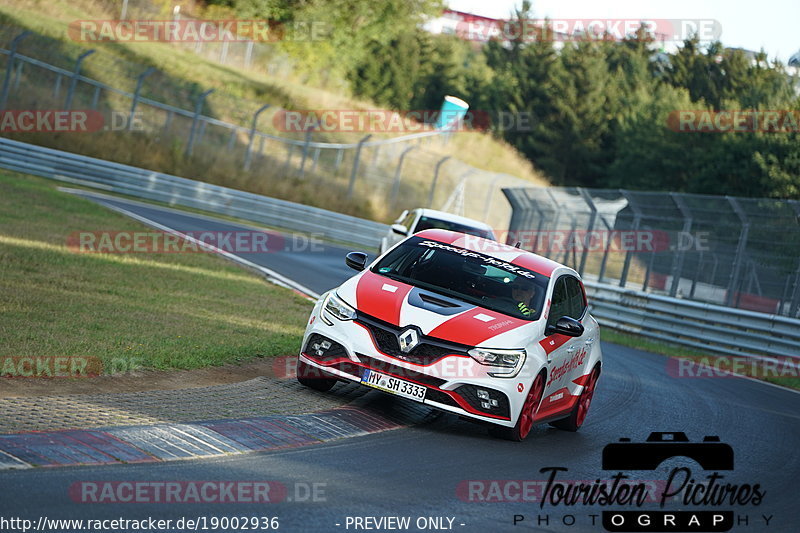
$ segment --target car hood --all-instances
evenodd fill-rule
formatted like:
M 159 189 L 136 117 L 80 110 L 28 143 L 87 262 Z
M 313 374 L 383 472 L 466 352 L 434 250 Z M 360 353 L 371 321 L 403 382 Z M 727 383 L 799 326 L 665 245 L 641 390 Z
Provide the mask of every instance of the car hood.
M 435 293 L 379 275 L 367 270 L 344 283 L 337 290 L 338 295 L 360 312 L 398 327 L 417 326 L 423 334 L 456 343 L 472 346 L 491 345 L 495 347 L 520 346 L 523 338 L 529 338 L 537 324 Z

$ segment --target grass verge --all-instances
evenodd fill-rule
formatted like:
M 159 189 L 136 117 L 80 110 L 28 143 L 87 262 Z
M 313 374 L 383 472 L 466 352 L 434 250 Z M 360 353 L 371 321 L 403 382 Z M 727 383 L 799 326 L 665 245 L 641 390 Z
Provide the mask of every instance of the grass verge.
M 218 257 L 205 253 L 183 254 L 77 254 L 66 248 L 67 235 L 75 231 L 121 231 L 148 230 L 145 226 L 88 201 L 56 190 L 57 184 L 43 179 L 11 172 L 0 172 L 0 272 L 0 358 L 41 357 L 86 357 L 101 360 L 104 369 L 121 368 L 191 369 L 295 352 L 299 346 L 310 305 L 308 301 L 288 290 L 274 286 Z
M 609 342 L 678 359 L 688 359 L 703 367 L 695 367 L 694 371 L 698 377 L 705 375 L 723 376 L 724 372 L 732 370 L 731 357 L 709 354 L 671 344 L 655 341 L 639 336 L 624 333 L 608 328 L 603 328 L 601 335 L 603 341 Z M 778 369 L 774 371 L 768 366 L 742 364 L 736 366 L 736 370 L 740 370 L 739 374 L 796 390 L 800 390 L 800 377 L 779 375 L 791 369 Z M 743 363 L 748 358 L 740 357 Z

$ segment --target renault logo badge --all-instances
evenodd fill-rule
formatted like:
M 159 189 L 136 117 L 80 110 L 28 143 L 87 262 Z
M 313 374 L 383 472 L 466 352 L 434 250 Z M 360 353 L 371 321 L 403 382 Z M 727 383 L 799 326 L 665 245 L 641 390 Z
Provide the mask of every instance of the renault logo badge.
M 398 337 L 399 345 L 402 352 L 408 353 L 416 347 L 419 343 L 419 337 L 417 332 L 414 328 L 410 328 L 401 333 Z

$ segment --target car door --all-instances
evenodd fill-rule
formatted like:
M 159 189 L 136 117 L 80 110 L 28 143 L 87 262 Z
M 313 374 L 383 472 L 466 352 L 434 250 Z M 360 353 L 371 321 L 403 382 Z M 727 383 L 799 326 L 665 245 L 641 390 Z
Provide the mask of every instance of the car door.
M 557 333 L 546 336 L 540 343 L 548 357 L 548 377 L 542 402 L 536 418 L 542 418 L 549 416 L 569 407 L 572 400 L 571 394 L 576 385 L 572 382 L 580 373 L 585 364 L 587 352 L 585 345 L 586 331 L 581 337 L 571 337 Z M 560 317 L 567 316 L 581 321 L 586 315 L 586 307 L 585 300 L 579 280 L 571 275 L 562 275 L 555 280 L 551 297 L 551 301 L 546 325 L 554 325 Z
M 592 346 L 598 336 L 598 332 L 596 324 L 593 320 L 588 319 L 588 306 L 584 287 L 581 281 L 573 275 L 564 276 L 565 281 L 570 310 L 570 316 L 580 321 L 585 328 L 582 336 L 574 339 L 574 346 L 575 352 L 581 351 L 588 356 Z M 581 357 L 581 365 L 575 368 L 574 377 L 578 377 L 584 374 L 589 370 L 584 367 L 588 364 L 588 357 Z

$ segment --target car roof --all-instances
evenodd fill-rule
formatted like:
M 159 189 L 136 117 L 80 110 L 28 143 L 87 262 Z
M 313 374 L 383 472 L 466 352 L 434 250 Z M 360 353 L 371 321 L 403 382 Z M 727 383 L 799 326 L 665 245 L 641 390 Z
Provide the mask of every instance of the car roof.
M 432 209 L 420 208 L 421 215 L 446 221 L 453 222 L 486 230 L 492 231 L 492 227 L 483 222 L 466 217 Z
M 556 269 L 571 270 L 560 263 L 528 251 L 491 240 L 442 229 L 431 229 L 418 232 L 416 236 L 480 253 L 527 269 L 542 275 L 550 277 Z

